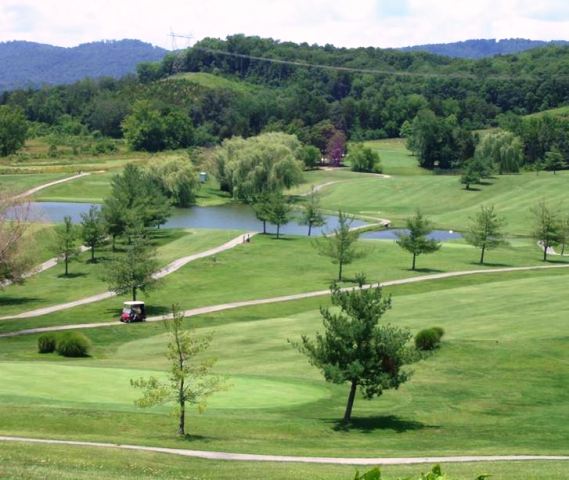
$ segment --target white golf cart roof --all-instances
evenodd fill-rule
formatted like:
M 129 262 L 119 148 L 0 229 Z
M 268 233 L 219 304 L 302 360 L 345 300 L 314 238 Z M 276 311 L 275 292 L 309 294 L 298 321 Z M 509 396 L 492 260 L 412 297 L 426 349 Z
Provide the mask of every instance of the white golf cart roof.
M 144 305 L 144 302 L 142 301 L 125 301 L 124 304 L 124 306 L 139 306 Z

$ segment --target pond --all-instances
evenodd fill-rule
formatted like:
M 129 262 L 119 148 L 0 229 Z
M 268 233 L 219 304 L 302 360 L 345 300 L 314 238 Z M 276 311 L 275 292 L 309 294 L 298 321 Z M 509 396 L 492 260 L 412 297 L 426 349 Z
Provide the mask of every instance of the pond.
M 173 214 L 163 228 L 200 228 L 257 231 L 262 230 L 262 225 L 256 218 L 252 209 L 245 205 L 232 204 L 223 206 L 209 207 L 194 207 L 187 209 L 175 209 Z M 81 213 L 87 213 L 92 204 L 84 203 L 50 202 L 37 202 L 31 204 L 35 217 L 41 220 L 57 223 L 62 222 L 65 216 L 70 216 L 75 223 L 81 222 Z M 281 234 L 302 235 L 307 235 L 307 226 L 300 225 L 294 220 L 281 227 Z M 336 228 L 338 224 L 338 216 L 326 215 L 326 226 L 313 228 L 312 234 L 316 236 Z M 375 232 L 366 232 L 362 234 L 362 238 L 377 239 L 395 239 L 397 230 L 384 230 Z M 438 240 L 446 240 L 460 238 L 460 234 L 443 231 L 434 231 L 432 237 Z M 368 223 L 357 219 L 352 223 L 352 227 L 363 226 Z M 267 230 L 271 233 L 277 230 L 275 226 L 267 224 Z

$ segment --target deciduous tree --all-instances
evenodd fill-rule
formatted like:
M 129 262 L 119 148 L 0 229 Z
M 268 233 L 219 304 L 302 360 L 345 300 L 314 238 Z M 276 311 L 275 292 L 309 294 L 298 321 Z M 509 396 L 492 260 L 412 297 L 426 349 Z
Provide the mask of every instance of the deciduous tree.
M 272 224 L 277 226 L 277 239 L 281 238 L 280 237 L 280 227 L 287 224 L 290 220 L 290 216 L 291 208 L 290 206 L 282 194 L 276 193 L 270 196 L 270 200 L 268 206 L 268 221 Z
M 548 251 L 550 247 L 554 247 L 562 241 L 563 233 L 563 228 L 562 223 L 557 212 L 553 210 L 543 201 L 531 209 L 534 219 L 534 223 L 533 236 L 543 249 L 543 262 L 547 261 Z
M 6 105 L 0 105 L 0 156 L 6 156 L 16 152 L 18 150 L 23 146 L 27 136 L 28 128 L 28 123 L 23 113 L 20 109 L 11 107 Z
M 343 267 L 364 254 L 363 250 L 357 248 L 357 243 L 360 233 L 356 230 L 351 230 L 351 225 L 354 219 L 340 210 L 338 213 L 338 226 L 329 233 L 316 240 L 315 244 L 320 253 L 331 258 L 333 263 L 338 265 L 338 281 L 342 281 L 343 273 Z
M 493 205 L 489 206 L 482 206 L 476 216 L 470 219 L 470 224 L 465 236 L 466 241 L 477 248 L 481 250 L 479 263 L 483 265 L 485 253 L 488 250 L 494 249 L 507 244 L 503 229 L 505 225 L 505 220 L 497 215 Z
M 133 240 L 126 248 L 126 253 L 122 254 L 118 254 L 110 261 L 108 266 L 105 271 L 104 278 L 107 281 L 109 289 L 119 295 L 122 294 L 130 293 L 133 301 L 137 301 L 137 295 L 138 291 L 147 292 L 153 287 L 156 281 L 154 274 L 158 267 L 158 263 L 155 256 L 155 251 L 143 235 L 137 235 Z
M 178 435 L 185 436 L 186 432 L 186 405 L 196 405 L 200 414 L 206 408 L 208 398 L 216 392 L 225 389 L 224 379 L 211 374 L 211 370 L 215 363 L 215 359 L 203 358 L 203 354 L 209 347 L 212 340 L 212 334 L 198 338 L 193 331 L 185 329 L 183 325 L 184 315 L 175 304 L 172 308 L 172 318 L 165 320 L 164 324 L 168 334 L 168 341 L 166 357 L 170 366 L 167 382 L 152 376 L 147 379 L 141 378 L 131 381 L 131 385 L 136 388 L 142 390 L 142 397 L 134 402 L 137 406 L 145 408 L 172 402 L 176 405 L 175 409 L 178 417 Z
M 91 248 L 91 262 L 95 262 L 95 249 L 104 243 L 107 233 L 103 215 L 99 207 L 93 205 L 87 213 L 82 213 L 81 216 L 82 220 L 81 224 L 82 228 L 81 233 L 84 244 Z
M 57 242 L 56 249 L 57 247 L 57 252 L 64 264 L 65 268 L 64 276 L 68 276 L 69 272 L 69 264 L 80 252 L 78 244 L 79 233 L 70 216 L 64 216 L 64 223 L 56 228 Z
M 318 192 L 312 187 L 306 203 L 299 219 L 299 224 L 308 226 L 308 235 L 310 238 L 311 234 L 312 228 L 322 226 L 327 222 L 321 212 L 320 205 L 320 198 Z
M 415 216 L 407 219 L 406 224 L 407 231 L 398 233 L 398 239 L 396 242 L 400 247 L 412 254 L 412 270 L 415 270 L 416 264 L 416 257 L 422 254 L 426 254 L 433 253 L 439 250 L 441 246 L 438 241 L 427 238 L 432 231 L 432 225 L 426 217 L 418 210 Z

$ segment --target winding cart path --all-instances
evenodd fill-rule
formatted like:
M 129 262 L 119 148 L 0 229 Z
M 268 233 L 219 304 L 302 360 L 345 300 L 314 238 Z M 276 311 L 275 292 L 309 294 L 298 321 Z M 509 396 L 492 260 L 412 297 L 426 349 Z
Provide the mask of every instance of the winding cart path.
M 358 458 L 292 456 L 248 454 L 168 448 L 110 443 L 45 439 L 24 437 L 0 436 L 0 442 L 10 442 L 73 446 L 129 450 L 159 453 L 212 460 L 262 462 L 302 463 L 351 465 L 398 465 L 456 463 L 479 462 L 514 461 L 569 461 L 569 456 L 557 455 L 513 455 L 479 456 L 475 455 L 461 456 L 392 457 Z
M 238 236 L 222 245 L 212 248 L 208 250 L 180 258 L 175 260 L 157 272 L 153 276 L 156 280 L 171 274 L 193 261 L 218 254 L 222 252 L 243 244 L 246 238 L 255 236 L 256 232 L 249 232 Z M 116 293 L 109 291 L 87 297 L 74 301 L 33 310 L 14 315 L 0 317 L 0 321 L 11 319 L 20 319 L 36 317 L 96 302 L 116 296 Z
M 361 288 L 372 288 L 379 285 L 385 287 L 451 278 L 476 275 L 541 270 L 560 269 L 569 268 L 569 264 L 551 265 L 484 269 L 450 272 L 431 274 L 367 285 Z M 184 316 L 189 317 L 244 307 L 275 303 L 298 300 L 329 295 L 329 289 L 290 295 L 234 302 L 196 308 L 184 311 Z M 112 322 L 107 322 L 76 324 L 33 328 L 0 334 L 0 338 L 14 337 L 23 335 L 67 330 L 96 328 L 123 325 L 119 320 Z M 209 252 L 216 251 L 210 255 L 231 247 L 230 244 L 240 244 L 237 238 L 220 247 L 185 258 L 197 257 L 202 258 Z M 171 315 L 162 315 L 147 318 L 148 322 L 162 321 L 171 317 Z M 64 304 L 65 308 L 73 308 L 68 304 Z M 49 309 L 58 308 L 62 305 L 48 308 Z M 26 318 L 17 316 L 12 318 Z M 0 318 L 1 321 L 8 318 Z

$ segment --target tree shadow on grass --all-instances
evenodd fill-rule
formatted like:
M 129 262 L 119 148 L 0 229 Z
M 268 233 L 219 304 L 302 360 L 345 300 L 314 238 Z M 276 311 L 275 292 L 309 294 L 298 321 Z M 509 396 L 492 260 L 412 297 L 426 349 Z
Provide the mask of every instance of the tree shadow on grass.
M 146 307 L 146 311 L 148 316 L 153 316 L 164 315 L 170 313 L 171 313 L 172 309 L 164 306 L 156 305 L 147 305 Z
M 351 422 L 346 425 L 340 420 L 333 421 L 335 431 L 350 431 L 357 430 L 363 433 L 370 433 L 376 430 L 392 430 L 398 433 L 403 433 L 409 431 L 415 431 L 425 429 L 441 428 L 439 426 L 429 425 L 413 420 L 407 420 L 397 416 L 391 415 L 386 415 L 382 416 L 377 416 L 358 418 L 359 417 L 352 418 Z
M 210 441 L 214 439 L 214 437 L 205 436 L 201 435 L 189 434 L 187 434 L 182 437 L 180 437 L 180 439 L 188 442 L 196 441 L 200 441 L 205 443 L 209 443 Z
M 9 306 L 22 305 L 40 300 L 39 298 L 35 297 L 23 297 L 5 296 L 0 297 L 0 307 L 5 306 Z
M 512 264 L 493 262 L 486 262 L 486 261 L 482 264 L 481 264 L 477 261 L 473 261 L 468 263 L 471 265 L 476 266 L 481 268 L 486 267 L 491 267 L 502 268 L 513 267 L 513 265 Z
M 463 191 L 470 192 L 477 192 L 481 191 L 481 188 L 477 188 L 477 187 L 470 186 L 469 188 L 464 188 Z
M 408 270 L 408 271 L 413 272 L 428 274 L 433 273 L 442 273 L 446 272 L 444 270 L 429 268 L 416 268 L 415 270 L 409 269 Z
M 71 279 L 83 277 L 87 276 L 87 274 L 85 273 L 70 273 L 66 275 L 64 274 L 62 274 L 58 275 L 58 278 L 65 279 Z

